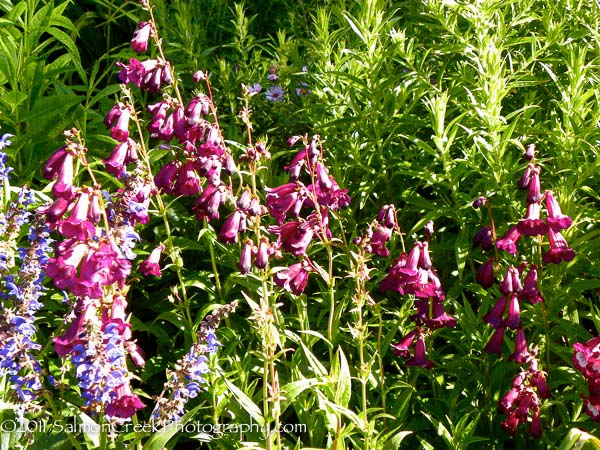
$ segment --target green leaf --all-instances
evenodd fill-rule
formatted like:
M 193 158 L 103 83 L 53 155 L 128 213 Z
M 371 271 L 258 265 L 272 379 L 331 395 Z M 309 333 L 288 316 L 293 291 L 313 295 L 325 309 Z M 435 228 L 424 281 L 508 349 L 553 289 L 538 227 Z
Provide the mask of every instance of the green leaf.
M 335 373 L 331 373 L 336 381 L 335 403 L 344 407 L 348 407 L 351 396 L 351 375 L 346 357 L 341 347 L 339 347 L 336 353 L 336 365 L 332 368 L 332 372 L 335 368 Z
M 50 118 L 63 115 L 65 111 L 73 106 L 82 102 L 83 98 L 77 95 L 55 95 L 57 96 L 44 97 L 38 100 L 32 110 L 26 113 L 21 116 L 21 122 L 25 122 L 35 120 L 49 119 Z
M 236 399 L 240 405 L 260 426 L 263 426 L 265 422 L 260 409 L 246 394 L 225 377 L 222 378 L 225 383 L 227 387 Z
M 143 445 L 143 450 L 161 450 L 165 448 L 168 442 L 179 430 L 180 424 L 173 422 L 156 432 L 152 434 L 151 438 Z

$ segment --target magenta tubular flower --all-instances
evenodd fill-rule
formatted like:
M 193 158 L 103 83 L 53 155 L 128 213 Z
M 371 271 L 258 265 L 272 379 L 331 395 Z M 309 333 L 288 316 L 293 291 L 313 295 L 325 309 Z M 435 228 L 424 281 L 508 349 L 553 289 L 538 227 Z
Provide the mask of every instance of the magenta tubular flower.
M 267 238 L 262 237 L 259 243 L 256 256 L 255 262 L 255 266 L 260 269 L 264 269 L 268 266 L 269 259 L 273 252 L 273 251 Z
M 168 163 L 160 169 L 154 178 L 154 182 L 157 188 L 162 190 L 165 194 L 173 195 L 175 192 L 175 181 L 177 178 L 179 171 L 181 167 L 181 161 L 173 160 Z
M 487 204 L 488 200 L 485 196 L 481 196 L 479 197 L 473 201 L 472 206 L 475 209 L 479 209 Z
M 518 363 L 525 363 L 529 359 L 530 355 L 527 346 L 526 337 L 523 328 L 519 327 L 517 331 L 516 339 L 515 344 L 515 350 L 513 354 L 509 358 L 509 360 L 513 360 Z
M 532 164 L 529 164 L 520 179 L 518 183 L 518 187 L 523 190 L 527 189 L 530 185 L 530 183 L 532 175 L 532 169 L 536 166 Z
M 540 183 L 540 166 L 534 166 L 531 170 L 531 177 L 529 185 L 529 190 L 526 202 L 529 204 L 538 203 L 541 201 L 542 197 Z
M 540 219 L 540 204 L 536 202 L 537 203 L 530 203 L 528 206 L 527 213 L 526 217 L 519 222 L 517 226 L 520 232 L 525 235 L 530 236 L 544 235 L 548 233 L 548 227 L 544 221 Z
M 145 407 L 145 406 L 137 396 L 131 392 L 129 381 L 115 388 L 114 393 L 115 398 L 106 408 L 106 415 L 112 417 L 117 417 L 122 419 L 126 419 L 131 417 L 139 410 Z
M 197 125 L 203 122 L 203 118 L 209 114 L 211 110 L 212 103 L 209 98 L 204 94 L 199 94 L 195 95 L 185 108 L 185 115 L 187 119 L 187 123 L 190 125 Z
M 124 257 L 114 244 L 102 240 L 95 251 L 89 251 L 81 264 L 79 276 L 75 280 L 71 289 L 72 293 L 79 296 L 87 296 L 91 298 L 100 298 L 102 295 L 102 286 L 114 284 L 121 288 L 125 285 L 125 279 L 130 273 L 132 264 L 128 259 Z
M 397 343 L 392 345 L 393 351 L 395 356 L 400 356 L 406 358 L 410 358 L 410 349 L 416 336 L 417 330 L 415 329 L 409 333 Z
M 89 318 L 94 317 L 96 313 L 96 308 L 95 303 L 85 299 L 79 299 L 74 309 L 75 318 L 65 333 L 61 336 L 53 338 L 53 342 L 56 353 L 60 356 L 65 356 L 72 352 L 73 348 L 81 339 L 85 332 Z
M 316 171 L 318 184 L 320 189 L 324 191 L 330 191 L 333 187 L 333 183 L 332 179 L 329 175 L 328 169 L 320 162 L 316 162 Z
M 225 190 L 226 190 L 226 186 L 222 184 L 218 186 L 209 183 L 205 188 L 197 200 L 192 210 L 196 213 L 196 218 L 201 221 L 205 218 L 209 221 L 219 219 L 220 216 L 219 211 L 220 206 L 225 203 L 227 196 Z
M 57 176 L 61 168 L 65 163 L 65 158 L 69 155 L 73 155 L 68 151 L 66 145 L 57 150 L 51 155 L 42 168 L 42 174 L 45 179 L 50 180 Z
M 545 201 L 548 214 L 546 221 L 549 227 L 555 232 L 559 232 L 560 230 L 569 228 L 572 224 L 572 219 L 568 216 L 562 213 L 561 209 L 553 195 L 552 191 L 547 190 L 545 193 Z
M 522 291 L 522 286 L 520 280 L 519 270 L 511 266 L 508 268 L 504 278 L 502 282 L 499 287 L 500 291 L 504 294 L 507 295 L 514 292 L 519 293 Z
M 385 227 L 393 229 L 396 225 L 396 211 L 394 205 L 384 205 L 379 211 L 377 216 L 377 220 L 379 223 L 383 223 Z
M 425 368 L 431 368 L 434 363 L 426 358 L 426 347 L 423 334 L 419 332 L 417 336 L 417 340 L 415 344 L 414 351 L 414 356 L 410 358 L 407 362 L 407 366 L 417 366 Z
M 514 387 L 509 390 L 507 394 L 499 400 L 498 407 L 499 411 L 504 414 L 508 415 L 511 411 L 515 402 L 518 398 L 520 394 L 520 389 L 515 387 Z
M 293 217 L 298 217 L 301 209 L 308 196 L 308 193 L 304 185 L 298 182 L 284 184 L 275 188 L 265 188 L 267 193 L 265 198 L 267 207 L 271 216 L 275 218 L 281 226 L 284 221 L 289 210 Z
M 499 356 L 501 356 L 502 350 L 502 344 L 505 332 L 505 326 L 501 325 L 496 328 L 490 340 L 485 348 L 485 352 L 489 354 L 495 353 Z
M 169 109 L 171 105 L 166 101 L 163 101 L 150 105 L 147 108 L 148 112 L 153 116 L 147 128 L 150 133 L 152 138 L 158 138 L 158 133 L 163 125 Z
M 573 260 L 575 256 L 575 251 L 571 248 L 569 248 L 565 238 L 561 234 L 550 229 L 549 232 L 550 250 L 545 253 L 542 260 L 546 263 L 560 264 L 563 260 L 567 262 Z
M 272 226 L 268 227 L 268 232 L 277 236 L 276 246 L 285 250 L 291 253 L 295 256 L 300 256 L 304 254 L 314 235 L 314 221 L 308 221 L 302 222 L 296 221 L 291 221 L 279 226 Z
M 495 258 L 491 257 L 480 267 L 478 271 L 476 276 L 476 280 L 480 285 L 486 289 L 488 289 L 493 286 L 495 281 L 494 272 L 494 264 Z
M 241 252 L 240 259 L 237 266 L 241 274 L 246 274 L 250 271 L 252 266 L 252 262 L 253 248 L 254 248 L 252 240 L 247 240 L 243 247 Z
M 152 23 L 148 22 L 140 22 L 137 29 L 134 33 L 131 43 L 132 49 L 138 53 L 142 53 L 146 51 L 148 47 L 148 43 L 150 38 L 153 33 L 153 27 Z
M 513 329 L 517 329 L 521 327 L 520 312 L 520 307 L 518 299 L 518 295 L 515 293 L 511 293 L 508 300 L 508 310 L 507 317 L 505 322 L 505 326 Z
M 139 267 L 139 271 L 142 275 L 147 276 L 152 275 L 157 277 L 161 277 L 161 272 L 159 263 L 162 252 L 165 250 L 165 246 L 162 244 L 160 244 L 151 252 L 147 259 L 142 262 Z
M 50 230 L 55 231 L 58 221 L 60 220 L 71 204 L 71 199 L 64 198 L 59 196 L 52 204 L 46 205 L 39 207 L 36 211 L 40 214 L 45 215 L 45 220 Z
M 120 142 L 124 142 L 128 139 L 129 135 L 129 124 L 131 112 L 129 106 L 124 106 L 121 110 L 121 112 L 113 128 L 111 128 L 111 137 L 116 140 Z
M 104 119 L 104 123 L 107 129 L 113 127 L 121 113 L 121 108 L 122 110 L 123 104 L 119 102 L 113 106 L 105 116 Z
M 526 276 L 523 285 L 523 290 L 521 294 L 521 297 L 527 300 L 532 304 L 536 304 L 544 301 L 544 299 L 539 291 L 537 286 L 538 282 L 538 278 L 537 269 L 535 265 L 531 265 L 529 271 Z
M 106 172 L 110 173 L 118 178 L 121 178 L 125 170 L 125 166 L 130 163 L 139 160 L 135 149 L 136 143 L 130 137 L 124 142 L 122 142 L 117 145 L 109 157 L 103 161 L 105 165 Z
M 508 230 L 503 237 L 496 242 L 496 247 L 501 250 L 506 251 L 513 255 L 517 253 L 516 243 L 517 244 L 521 236 L 521 232 L 519 231 L 518 226 L 514 226 Z
M 174 113 L 170 113 L 172 114 L 167 115 L 165 119 L 161 124 L 156 134 L 157 138 L 166 142 L 172 141 L 175 132 L 174 127 Z
M 234 243 L 238 242 L 238 234 L 245 229 L 245 225 L 246 215 L 241 211 L 236 209 L 226 220 L 223 225 L 219 234 L 219 241 L 226 243 Z
M 529 144 L 526 148 L 526 150 L 524 154 L 525 159 L 530 161 L 534 159 L 535 157 L 535 144 Z
M 298 180 L 302 167 L 306 165 L 308 152 L 307 148 L 304 148 L 297 153 L 292 160 L 290 164 L 284 167 L 285 170 L 289 172 L 290 176 L 290 180 L 293 182 Z
M 90 206 L 89 204 L 87 219 L 93 223 L 98 223 L 102 218 L 103 210 L 100 205 L 100 197 L 102 194 L 97 190 L 91 192 L 90 197 Z
M 435 299 L 430 299 L 433 303 L 432 312 L 431 317 L 427 318 L 424 322 L 429 328 L 434 329 L 445 327 L 455 327 L 457 323 L 456 319 L 447 314 L 441 300 Z
M 541 437 L 542 433 L 542 431 L 539 414 L 539 408 L 536 408 L 532 416 L 532 421 L 530 425 L 529 432 L 532 437 L 537 438 Z
M 591 339 L 584 344 L 578 342 L 573 345 L 574 353 L 572 360 L 575 368 L 582 372 L 586 378 L 596 378 L 600 379 L 600 336 Z
M 276 272 L 274 276 L 274 280 L 277 285 L 296 295 L 300 295 L 306 287 L 309 273 L 314 271 L 307 261 L 301 261 L 303 262 L 293 264 L 290 266 Z
M 189 160 L 184 163 L 179 172 L 175 188 L 175 194 L 180 196 L 193 195 L 200 193 L 201 189 L 201 181 L 195 170 L 193 160 Z
M 390 254 L 389 250 L 386 248 L 386 244 L 391 238 L 393 231 L 393 229 L 384 226 L 380 224 L 378 224 L 373 232 L 369 242 L 369 247 L 368 251 L 379 256 L 388 257 Z
M 380 288 L 382 292 L 389 291 L 393 291 L 397 292 L 401 295 L 405 295 L 405 288 L 410 285 L 419 281 L 419 273 L 415 270 L 405 270 L 408 259 L 408 256 L 404 253 L 402 253 L 399 258 L 394 261 L 386 277 L 381 283 Z
M 135 58 L 130 58 L 128 66 L 118 61 L 116 65 L 122 68 L 118 75 L 119 80 L 124 84 L 132 83 L 139 87 L 140 87 L 142 79 L 146 74 L 146 70 L 144 66 L 140 61 Z
M 419 267 L 426 270 L 429 270 L 432 266 L 431 258 L 430 257 L 428 247 L 429 249 L 429 244 L 426 240 L 422 244 L 422 250 L 420 256 L 419 263 Z
M 503 318 L 507 303 L 507 296 L 501 296 L 496 303 L 490 312 L 489 312 L 484 316 L 483 321 L 488 324 L 495 328 L 503 326 Z
M 473 238 L 473 242 L 475 246 L 481 246 L 482 250 L 486 251 L 492 249 L 494 244 L 493 243 L 493 239 L 491 227 L 487 226 L 483 226 Z
M 71 238 L 57 245 L 55 254 L 55 258 L 49 258 L 46 268 L 46 274 L 52 279 L 56 288 L 62 290 L 70 289 L 73 284 L 79 266 L 89 250 L 89 247 L 87 243 L 80 242 L 73 238 Z
M 64 236 L 68 238 L 74 237 L 80 241 L 85 241 L 89 238 L 95 236 L 95 227 L 88 219 L 88 214 L 90 203 L 90 191 L 86 190 L 80 192 L 77 201 L 74 206 L 69 217 L 58 222 L 58 231 Z

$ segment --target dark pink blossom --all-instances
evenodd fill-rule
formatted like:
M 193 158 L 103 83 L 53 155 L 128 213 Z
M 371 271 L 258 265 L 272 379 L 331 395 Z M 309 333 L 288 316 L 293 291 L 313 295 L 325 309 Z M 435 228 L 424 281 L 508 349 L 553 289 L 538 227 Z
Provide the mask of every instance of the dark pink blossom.
M 125 170 L 125 166 L 130 163 L 134 162 L 138 160 L 136 149 L 137 143 L 129 137 L 126 141 L 119 143 L 108 158 L 103 161 L 105 165 L 106 172 L 116 176 L 117 178 L 121 178 Z
M 416 336 L 417 330 L 415 329 L 409 333 L 397 343 L 392 345 L 393 351 L 395 356 L 400 356 L 406 358 L 410 358 L 410 349 Z
M 486 251 L 492 249 L 494 244 L 493 243 L 493 239 L 491 227 L 487 226 L 483 226 L 477 233 L 473 238 L 473 242 L 475 246 L 481 246 L 482 250 Z
M 74 346 L 85 334 L 89 319 L 95 316 L 96 312 L 96 304 L 86 299 L 79 299 L 74 310 L 74 319 L 67 330 L 63 335 L 53 338 L 53 342 L 56 353 L 60 356 L 64 356 L 70 354 L 72 351 Z
M 194 161 L 190 159 L 184 163 L 179 171 L 175 187 L 175 194 L 181 196 L 194 195 L 201 192 L 201 181 L 194 167 Z
M 507 302 L 507 297 L 502 295 L 497 301 L 492 310 L 487 313 L 483 318 L 484 323 L 488 324 L 495 328 L 503 326 L 503 319 L 506 308 Z
M 146 51 L 148 47 L 148 43 L 150 38 L 153 34 L 154 28 L 151 22 L 140 22 L 137 29 L 134 33 L 131 43 L 132 49 L 138 53 L 142 53 Z
M 485 348 L 485 352 L 489 354 L 495 353 L 499 356 L 501 356 L 502 350 L 502 343 L 504 338 L 505 330 L 505 325 L 501 325 L 496 327 L 494 332 L 488 343 Z
M 181 167 L 181 162 L 177 160 L 172 160 L 160 169 L 154 178 L 154 182 L 157 188 L 163 191 L 164 193 L 172 195 L 175 193 L 175 185 L 178 174 Z
M 276 247 L 282 248 L 286 251 L 291 253 L 295 256 L 300 256 L 305 254 L 308 246 L 311 242 L 313 238 L 316 224 L 314 220 L 310 220 L 306 221 L 291 221 L 279 226 L 272 226 L 268 227 L 268 232 L 277 236 Z
M 561 209 L 552 192 L 548 190 L 545 193 L 545 201 L 548 214 L 546 221 L 549 227 L 555 232 L 559 232 L 560 230 L 569 228 L 572 224 L 572 219 L 568 216 L 562 213 Z
M 529 164 L 520 179 L 518 183 L 518 188 L 524 190 L 528 188 L 530 184 L 532 173 L 532 169 L 536 166 L 533 164 Z
M 116 140 L 120 142 L 124 142 L 128 139 L 129 135 L 129 124 L 131 112 L 129 106 L 122 106 L 120 113 L 116 119 L 116 121 L 111 129 L 111 137 Z
M 509 358 L 509 360 L 512 360 L 518 363 L 523 363 L 527 362 L 530 356 L 529 351 L 527 347 L 526 337 L 523 328 L 519 326 L 517 333 L 515 343 L 515 349 L 513 354 Z
M 280 225 L 285 221 L 287 213 L 290 212 L 292 217 L 298 217 L 301 209 L 308 197 L 308 191 L 302 183 L 296 182 L 286 184 L 273 188 L 265 188 L 267 193 L 265 199 L 267 207 L 271 216 L 275 218 Z
M 425 368 L 432 368 L 433 362 L 427 359 L 426 354 L 426 347 L 423 334 L 419 332 L 417 335 L 417 339 L 414 348 L 414 355 L 408 359 L 407 364 L 409 366 L 417 366 Z
M 223 184 L 218 185 L 208 184 L 204 189 L 196 201 L 194 207 L 191 209 L 196 213 L 196 217 L 199 221 L 205 218 L 209 221 L 219 219 L 220 216 L 219 211 L 220 206 L 224 204 L 227 198 L 227 187 Z
M 540 204 L 536 202 L 537 203 L 530 203 L 528 206 L 526 217 L 520 221 L 517 225 L 519 231 L 524 235 L 531 236 L 544 235 L 548 233 L 548 226 L 544 221 L 540 219 Z
M 253 249 L 254 247 L 252 240 L 248 239 L 243 246 L 241 252 L 240 259 L 237 266 L 241 274 L 247 274 L 251 270 L 252 264 Z
M 310 264 L 305 260 L 301 262 L 293 264 L 286 268 L 277 271 L 274 276 L 274 280 L 276 285 L 296 295 L 300 295 L 306 287 L 309 273 L 315 271 Z
M 524 280 L 523 286 L 523 290 L 520 297 L 527 300 L 532 304 L 536 304 L 544 301 L 543 297 L 538 289 L 538 279 L 537 268 L 535 265 L 531 265 L 527 274 Z
M 558 232 L 554 232 L 551 228 L 548 235 L 550 243 L 550 249 L 544 255 L 542 260 L 546 263 L 560 264 L 563 260 L 567 262 L 573 260 L 575 256 L 574 250 L 568 246 L 565 238 Z
M 529 184 L 529 190 L 527 198 L 527 204 L 539 203 L 541 201 L 542 197 L 540 183 L 540 170 L 541 170 L 539 166 L 534 166 L 531 170 L 531 178 Z
M 380 224 L 378 224 L 370 237 L 369 242 L 367 249 L 368 252 L 384 257 L 388 257 L 390 253 L 386 246 L 386 244 L 391 238 L 393 231 L 393 229 Z
M 147 276 L 152 275 L 157 277 L 161 277 L 161 271 L 159 263 L 162 252 L 165 250 L 165 246 L 162 244 L 160 244 L 151 252 L 147 259 L 142 262 L 139 267 L 139 271 L 142 275 Z
M 145 407 L 145 406 L 137 396 L 131 392 L 131 389 L 128 382 L 119 386 L 114 389 L 115 398 L 106 408 L 106 415 L 112 417 L 117 417 L 122 419 L 126 419 L 131 417 L 139 410 Z
M 88 214 L 90 203 L 90 191 L 86 189 L 80 192 L 77 198 L 77 200 L 68 217 L 58 222 L 58 231 L 64 236 L 68 238 L 74 237 L 80 241 L 85 241 L 95 235 L 95 225 L 88 220 Z
M 238 234 L 245 231 L 246 216 L 245 213 L 239 210 L 235 210 L 226 220 L 222 226 L 219 235 L 219 241 L 226 243 L 233 243 L 238 242 Z
M 493 286 L 495 281 L 494 270 L 494 266 L 495 258 L 491 257 L 480 267 L 478 271 L 476 276 L 476 280 L 480 285 L 486 289 L 488 289 Z
M 517 253 L 516 245 L 521 237 L 521 233 L 516 225 L 508 230 L 503 237 L 496 242 L 496 246 L 498 249 L 506 251 L 513 255 Z

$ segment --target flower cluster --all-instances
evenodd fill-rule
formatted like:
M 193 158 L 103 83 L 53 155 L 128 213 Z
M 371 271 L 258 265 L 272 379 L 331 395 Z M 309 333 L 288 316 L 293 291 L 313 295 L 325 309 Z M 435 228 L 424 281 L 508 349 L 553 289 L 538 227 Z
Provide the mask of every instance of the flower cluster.
M 572 219 L 563 213 L 551 190 L 546 190 L 542 195 L 540 180 L 541 167 L 535 164 L 535 158 L 534 147 L 530 146 L 528 150 L 532 160 L 528 165 L 517 186 L 522 189 L 529 191 L 526 199 L 527 207 L 526 215 L 518 223 L 507 230 L 503 237 L 496 241 L 496 247 L 513 255 L 517 254 L 517 244 L 522 235 L 529 236 L 547 235 L 549 240 L 550 248 L 544 255 L 543 259 L 544 263 L 553 263 L 558 264 L 563 261 L 571 261 L 575 255 L 573 249 L 569 248 L 567 243 L 560 231 L 569 228 L 572 224 Z M 546 205 L 546 220 L 541 219 L 542 201 Z
M 28 209 L 33 201 L 32 193 L 24 186 L 19 192 L 15 200 L 0 198 L 0 307 L 2 311 L 0 318 L 0 377 L 7 375 L 11 387 L 20 401 L 25 403 L 35 400 L 42 388 L 42 367 L 35 358 L 35 354 L 41 347 L 35 340 L 36 331 L 35 314 L 43 306 L 39 300 L 44 290 L 42 283 L 44 279 L 43 267 L 51 250 L 51 240 L 47 229 L 39 216 L 31 214 Z M 5 189 L 8 185 L 8 173 L 13 169 L 6 166 L 6 154 L 1 150 L 11 143 L 8 139 L 11 135 L 5 134 L 0 139 L 0 192 L 4 193 Z M 27 244 L 24 248 L 19 245 L 19 236 L 22 229 L 28 225 Z
M 502 350 L 502 344 L 505 334 L 505 330 L 509 328 L 517 331 L 516 335 L 515 350 L 510 359 L 523 364 L 529 355 L 527 348 L 526 339 L 520 318 L 521 304 L 525 300 L 534 305 L 544 301 L 538 287 L 538 275 L 536 266 L 523 263 L 517 268 L 510 266 L 507 270 L 503 280 L 498 286 L 502 295 L 491 310 L 484 317 L 484 322 L 492 326 L 495 330 L 485 349 L 488 354 L 496 353 L 501 356 Z M 527 273 L 522 283 L 521 277 L 527 267 Z
M 71 324 L 65 334 L 54 339 L 55 350 L 62 357 L 70 356 L 89 411 L 96 414 L 104 408 L 106 415 L 116 420 L 127 419 L 143 406 L 138 397 L 131 392 L 129 372 L 125 360 L 126 354 L 138 365 L 145 364 L 140 350 L 133 341 L 125 309 L 127 304 L 125 297 L 128 290 L 127 279 L 133 267 L 132 261 L 136 256 L 132 249 L 139 238 L 133 228 L 138 223 L 147 223 L 149 198 L 153 190 L 152 182 L 138 166 L 130 173 L 122 168 L 113 174 L 123 178 L 125 186 L 113 195 L 101 189 L 91 173 L 93 186 L 80 186 L 75 182 L 74 165 L 77 161 L 87 168 L 86 151 L 76 129 L 66 133 L 66 145 L 55 152 L 43 167 L 43 176 L 49 180 L 56 179 L 52 189 L 55 201 L 37 209 L 44 216 L 48 227 L 62 237 L 55 247 L 55 255 L 46 263 L 46 272 L 56 288 L 71 293 L 76 299 L 70 319 Z M 116 139 L 129 140 L 124 124 L 116 125 L 111 135 Z M 115 120 L 117 124 L 128 114 L 121 108 Z
M 0 305 L 2 312 L 0 319 L 0 376 L 8 375 L 8 380 L 18 399 L 25 403 L 35 400 L 42 388 L 42 367 L 35 358 L 35 354 L 41 347 L 35 340 L 36 331 L 35 314 L 43 306 L 39 300 L 44 290 L 42 283 L 44 278 L 43 267 L 51 250 L 48 230 L 38 216 L 32 216 L 28 209 L 33 200 L 31 192 L 24 186 L 20 191 L 16 199 L 2 199 L 0 206 L 5 205 L 4 200 L 8 200 L 6 210 L 0 208 L 0 280 Z M 0 139 L 0 191 L 4 192 L 4 187 L 8 185 L 8 174 L 12 169 L 6 166 L 6 154 L 1 151 L 6 145 L 11 145 L 6 134 Z M 26 248 L 18 246 L 19 234 L 24 226 L 29 226 Z
M 498 409 L 509 417 L 500 424 L 509 434 L 514 435 L 519 424 L 528 422 L 530 417 L 529 433 L 533 437 L 538 438 L 542 435 L 542 430 L 540 420 L 540 400 L 550 398 L 550 392 L 545 379 L 546 374 L 538 369 L 538 362 L 533 351 L 527 361 L 530 364 L 528 370 L 522 370 L 513 381 L 512 387 L 509 391 L 498 403 Z
M 176 365 L 174 371 L 170 371 L 169 378 L 164 387 L 163 394 L 157 401 L 151 417 L 154 422 L 160 426 L 179 421 L 185 413 L 185 406 L 189 400 L 195 398 L 201 392 L 202 386 L 208 383 L 206 376 L 210 371 L 207 354 L 215 354 L 221 345 L 215 334 L 216 329 L 223 318 L 234 312 L 237 307 L 237 301 L 230 304 L 220 306 L 201 323 L 197 334 L 198 340 Z M 163 396 L 166 392 L 170 393 L 168 397 Z
M 277 285 L 297 295 L 303 292 L 306 286 L 309 273 L 316 270 L 306 251 L 315 238 L 325 241 L 331 239 L 331 232 L 329 228 L 329 213 L 350 205 L 350 199 L 346 189 L 341 189 L 324 164 L 319 135 L 314 135 L 309 143 L 306 137 L 294 136 L 288 141 L 291 146 L 301 140 L 305 146 L 295 155 L 290 164 L 285 167 L 290 177 L 290 182 L 275 188 L 267 188 L 266 203 L 270 215 L 277 220 L 279 225 L 268 226 L 269 233 L 277 238 L 271 246 L 271 253 L 283 250 L 303 260 L 286 268 L 277 268 L 274 280 Z M 303 174 L 307 174 L 308 184 L 304 184 L 300 179 Z M 260 256 L 257 247 L 257 258 Z
M 575 367 L 584 375 L 588 383 L 589 397 L 582 396 L 584 399 L 584 411 L 595 421 L 600 423 L 600 337 L 596 337 L 583 344 L 578 342 L 573 345 L 574 349 L 574 354 L 572 359 Z
M 387 275 L 381 283 L 382 292 L 390 291 L 398 293 L 402 296 L 407 295 L 414 297 L 415 314 L 410 317 L 417 327 L 397 343 L 393 345 L 395 355 L 409 358 L 407 364 L 430 368 L 433 364 L 426 356 L 425 336 L 435 329 L 456 326 L 456 320 L 447 313 L 443 305 L 445 294 L 438 276 L 433 266 L 429 252 L 429 239 L 433 233 L 432 224 L 428 223 L 425 232 L 427 240 L 415 242 L 413 247 L 407 255 L 404 251 L 393 263 Z M 393 205 L 385 205 L 379 214 L 375 230 L 370 239 L 370 245 L 373 252 L 385 255 L 387 251 L 382 245 L 389 239 L 390 229 L 396 228 L 395 217 L 395 211 Z M 411 357 L 411 347 L 413 352 Z
M 514 351 L 508 359 L 520 364 L 529 363 L 534 365 L 536 351 L 529 348 L 521 319 L 521 311 L 525 301 L 533 305 L 544 302 L 538 281 L 541 263 L 559 263 L 563 261 L 571 261 L 574 257 L 574 252 L 567 244 L 560 231 L 569 228 L 573 220 L 562 212 L 552 192 L 548 190 L 542 193 L 540 181 L 540 167 L 535 162 L 535 146 L 529 145 L 524 156 L 529 162 L 518 184 L 519 188 L 527 191 L 527 214 L 515 225 L 510 227 L 501 238 L 496 239 L 495 228 L 493 221 L 491 226 L 485 226 L 474 236 L 474 244 L 486 251 L 496 249 L 505 251 L 512 255 L 517 255 L 517 245 L 522 236 L 548 236 L 550 247 L 545 253 L 538 264 L 532 264 L 522 259 L 518 266 L 508 264 L 501 282 L 497 283 L 495 273 L 501 270 L 502 263 L 497 256 L 490 256 L 477 272 L 476 280 L 487 290 L 497 284 L 501 294 L 492 309 L 484 315 L 483 321 L 495 329 L 485 349 L 488 354 L 502 355 L 502 347 L 507 329 L 515 330 L 515 338 Z M 530 409 L 533 413 L 530 432 L 532 436 L 539 437 L 541 433 L 539 418 L 539 400 L 549 396 L 545 382 L 542 387 L 536 384 L 542 377 L 538 371 L 530 368 L 529 372 L 523 372 L 516 378 L 514 387 L 500 405 L 500 411 L 511 416 L 503 424 L 504 428 L 513 435 L 519 422 L 526 422 Z M 491 210 L 486 197 L 480 197 L 473 202 L 473 207 L 478 208 L 487 207 L 491 217 Z M 544 201 L 547 213 L 544 221 L 540 216 Z M 514 402 L 519 405 L 511 412 L 509 411 Z M 537 386 L 539 396 L 532 394 Z M 523 388 L 525 380 L 529 380 Z

